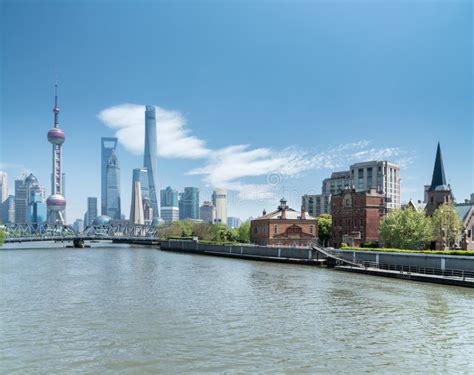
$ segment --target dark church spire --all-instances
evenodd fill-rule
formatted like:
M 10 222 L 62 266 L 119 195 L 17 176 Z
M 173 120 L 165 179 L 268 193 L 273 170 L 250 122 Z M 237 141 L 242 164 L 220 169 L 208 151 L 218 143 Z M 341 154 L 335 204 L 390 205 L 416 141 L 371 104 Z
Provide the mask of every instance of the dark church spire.
M 437 150 L 434 168 L 433 172 L 431 185 L 429 191 L 439 190 L 449 190 L 449 189 L 446 183 L 445 173 L 444 168 L 440 145 L 439 141 L 438 143 Z

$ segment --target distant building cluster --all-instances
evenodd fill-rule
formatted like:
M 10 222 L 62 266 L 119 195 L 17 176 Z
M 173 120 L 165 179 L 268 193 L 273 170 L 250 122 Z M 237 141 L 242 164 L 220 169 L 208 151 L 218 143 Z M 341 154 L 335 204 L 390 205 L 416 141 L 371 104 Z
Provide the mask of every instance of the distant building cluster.
M 185 187 L 181 193 L 169 186 L 160 191 L 160 202 L 157 196 L 157 145 L 156 108 L 149 105 L 145 107 L 144 117 L 145 133 L 143 166 L 133 169 L 132 177 L 130 215 L 127 221 L 136 224 L 149 225 L 186 219 L 211 223 L 227 224 L 227 193 L 225 189 L 216 189 L 212 196 L 212 202 L 207 201 L 200 205 L 199 189 L 195 187 Z M 0 171 L 0 223 L 37 223 L 66 224 L 65 175 L 62 169 L 62 146 L 65 140 L 65 134 L 59 126 L 59 111 L 57 89 L 55 84 L 54 125 L 48 132 L 47 138 L 52 145 L 51 195 L 46 199 L 46 191 L 33 174 L 23 175 L 15 180 L 15 194 L 9 194 L 7 173 Z M 72 225 L 75 231 L 80 232 L 85 228 L 92 225 L 100 225 L 125 220 L 122 204 L 121 189 L 121 168 L 117 152 L 118 139 L 114 137 L 102 137 L 101 142 L 101 185 L 100 208 L 97 197 L 88 197 L 86 210 L 83 219 L 76 219 Z M 236 227 L 241 224 L 239 218 L 230 218 L 231 225 Z

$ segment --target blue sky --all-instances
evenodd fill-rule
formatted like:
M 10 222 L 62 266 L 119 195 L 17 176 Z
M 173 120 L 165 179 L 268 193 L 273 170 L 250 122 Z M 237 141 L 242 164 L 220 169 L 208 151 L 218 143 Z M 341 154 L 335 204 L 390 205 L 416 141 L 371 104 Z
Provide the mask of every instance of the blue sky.
M 402 200 L 423 198 L 423 185 L 430 182 L 437 142 L 441 141 L 447 177 L 459 202 L 474 191 L 473 170 L 473 6 L 471 1 L 389 1 L 379 2 L 191 1 L 168 2 L 148 1 L 14 1 L 1 2 L 1 169 L 8 172 L 12 189 L 14 178 L 24 171 L 32 171 L 49 191 L 50 159 L 51 151 L 45 135 L 52 125 L 53 85 L 57 71 L 60 83 L 60 125 L 68 137 L 64 146 L 64 168 L 67 175 L 68 221 L 83 216 L 87 196 L 100 196 L 100 138 L 121 132 L 118 156 L 121 163 L 123 210 L 128 217 L 131 188 L 131 170 L 142 165 L 140 107 L 146 104 L 158 105 L 162 121 L 159 125 L 158 185 L 162 187 L 199 186 L 204 200 L 216 184 L 231 188 L 229 215 L 246 218 L 275 207 L 281 194 L 287 196 L 292 207 L 299 208 L 301 194 L 320 192 L 322 180 L 333 171 L 347 169 L 350 163 L 367 159 L 385 159 L 402 162 Z

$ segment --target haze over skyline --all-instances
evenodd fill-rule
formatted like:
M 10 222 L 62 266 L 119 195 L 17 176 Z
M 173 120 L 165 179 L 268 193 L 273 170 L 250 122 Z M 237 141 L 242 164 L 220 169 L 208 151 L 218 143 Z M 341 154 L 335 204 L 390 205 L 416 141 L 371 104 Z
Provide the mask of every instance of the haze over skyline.
M 303 193 L 320 193 L 321 182 L 334 171 L 345 170 L 354 162 L 377 159 L 401 162 L 402 201 L 423 198 L 423 184 L 430 184 L 437 142 L 441 142 L 447 177 L 459 202 L 473 193 L 473 98 L 472 52 L 473 4 L 467 1 L 441 2 L 262 3 L 164 2 L 57 2 L 3 1 L 1 7 L 2 62 L 0 170 L 8 172 L 10 190 L 21 171 L 32 171 L 50 192 L 50 148 L 45 135 L 53 125 L 54 80 L 59 75 L 59 122 L 67 137 L 63 149 L 68 221 L 84 216 L 87 196 L 100 197 L 100 137 L 118 136 L 123 212 L 129 214 L 133 168 L 142 167 L 144 130 L 144 105 L 157 105 L 158 190 L 169 185 L 181 191 L 187 185 L 201 188 L 201 202 L 209 200 L 213 187 L 230 188 L 228 215 L 245 219 L 276 207 L 282 194 L 293 208 L 299 208 Z

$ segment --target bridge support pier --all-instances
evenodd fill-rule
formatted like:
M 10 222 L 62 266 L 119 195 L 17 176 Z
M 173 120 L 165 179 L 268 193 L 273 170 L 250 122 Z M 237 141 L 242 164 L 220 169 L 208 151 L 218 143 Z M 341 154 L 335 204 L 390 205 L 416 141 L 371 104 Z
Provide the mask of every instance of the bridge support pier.
M 74 248 L 83 248 L 85 247 L 84 242 L 84 240 L 80 239 L 75 239 L 74 238 L 73 243 Z

